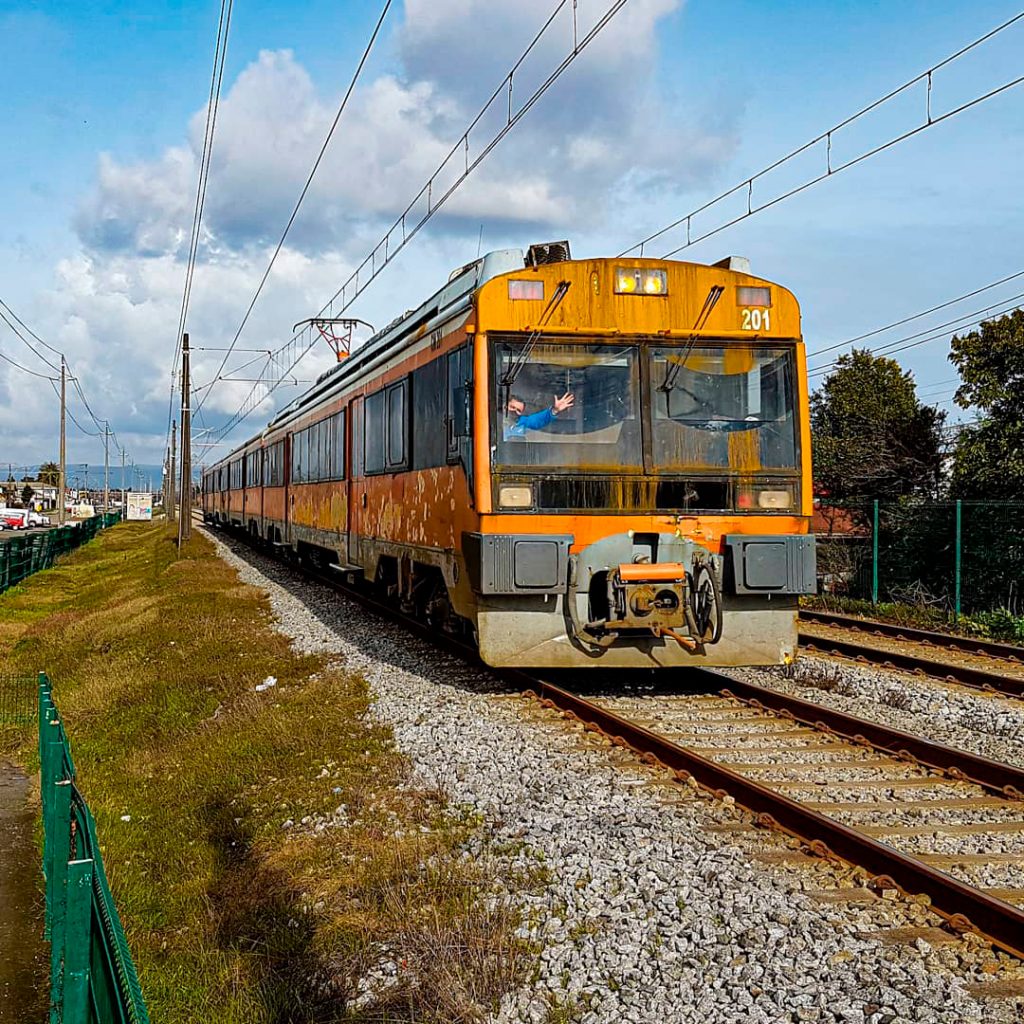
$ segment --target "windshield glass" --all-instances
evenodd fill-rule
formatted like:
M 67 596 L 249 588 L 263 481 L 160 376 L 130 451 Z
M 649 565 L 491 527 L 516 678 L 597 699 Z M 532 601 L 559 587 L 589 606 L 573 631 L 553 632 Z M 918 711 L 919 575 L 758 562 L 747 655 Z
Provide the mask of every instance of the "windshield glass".
M 637 348 L 628 346 L 542 343 L 530 346 L 525 340 L 495 344 L 495 464 L 522 467 L 563 467 L 597 469 L 642 468 L 642 453 Z
M 719 346 L 663 347 L 650 349 L 653 420 L 653 456 L 656 470 L 723 468 L 743 472 L 761 469 L 791 469 L 796 468 L 795 379 L 793 350 L 786 348 L 765 348 L 730 342 Z

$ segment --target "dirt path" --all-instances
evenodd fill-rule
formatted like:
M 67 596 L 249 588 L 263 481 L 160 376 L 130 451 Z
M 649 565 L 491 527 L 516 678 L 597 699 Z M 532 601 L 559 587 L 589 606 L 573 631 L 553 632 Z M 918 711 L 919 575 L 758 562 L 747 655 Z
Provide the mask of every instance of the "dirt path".
M 23 771 L 0 759 L 0 1024 L 28 1024 L 33 1021 L 43 1022 L 46 1005 L 46 975 L 48 960 L 46 947 L 42 937 L 42 898 L 39 881 L 39 854 L 33 835 L 35 812 L 29 800 L 30 781 Z

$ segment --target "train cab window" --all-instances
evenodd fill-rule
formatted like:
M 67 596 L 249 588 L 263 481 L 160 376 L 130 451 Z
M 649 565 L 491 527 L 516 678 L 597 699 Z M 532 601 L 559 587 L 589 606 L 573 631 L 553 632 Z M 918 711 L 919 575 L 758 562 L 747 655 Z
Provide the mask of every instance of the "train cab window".
M 552 467 L 612 471 L 643 466 L 637 347 L 608 344 L 534 344 L 518 341 L 495 343 L 494 412 L 494 458 L 497 465 L 521 467 Z
M 465 345 L 447 354 L 447 387 L 446 444 L 447 459 L 454 462 L 458 459 L 460 448 L 460 439 L 456 431 L 456 404 L 464 398 L 468 373 L 466 365 L 468 349 Z
M 654 348 L 650 352 L 653 422 L 653 456 L 656 470 L 671 470 L 713 467 L 746 472 L 762 469 L 795 469 L 797 449 L 795 414 L 795 365 L 793 349 L 729 343 L 717 346 Z

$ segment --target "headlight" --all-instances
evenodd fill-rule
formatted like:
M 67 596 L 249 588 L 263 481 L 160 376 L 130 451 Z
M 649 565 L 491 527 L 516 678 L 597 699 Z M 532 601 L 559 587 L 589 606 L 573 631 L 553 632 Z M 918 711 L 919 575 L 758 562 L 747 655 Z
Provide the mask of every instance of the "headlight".
M 740 485 L 737 492 L 737 507 L 742 510 L 791 511 L 795 509 L 794 487 L 772 483 L 766 484 Z
M 498 487 L 498 504 L 500 508 L 521 509 L 529 508 L 533 506 L 532 488 L 528 485 L 516 484 L 516 485 L 503 484 Z
M 659 270 L 632 268 L 616 268 L 614 290 L 618 294 L 667 295 L 667 271 Z

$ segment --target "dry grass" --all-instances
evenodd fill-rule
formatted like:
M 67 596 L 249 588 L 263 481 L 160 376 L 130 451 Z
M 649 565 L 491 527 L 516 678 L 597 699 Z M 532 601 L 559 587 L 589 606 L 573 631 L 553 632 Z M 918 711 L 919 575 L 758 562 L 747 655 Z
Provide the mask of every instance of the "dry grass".
M 94 810 L 110 879 L 130 940 L 152 1017 L 166 1024 L 352 1021 L 475 1021 L 526 971 L 526 952 L 513 936 L 517 921 L 496 892 L 491 869 L 460 854 L 476 822 L 454 818 L 438 794 L 407 789 L 407 769 L 387 730 L 366 717 L 369 696 L 363 679 L 331 668 L 322 658 L 296 655 L 272 626 L 263 594 L 242 584 L 200 535 L 179 558 L 163 524 L 124 524 L 0 598 L 0 655 L 5 673 L 48 671 L 71 738 L 81 786 Z M 259 694 L 253 687 L 271 674 L 277 686 Z M 33 737 L 22 736 L 24 758 L 32 758 Z

